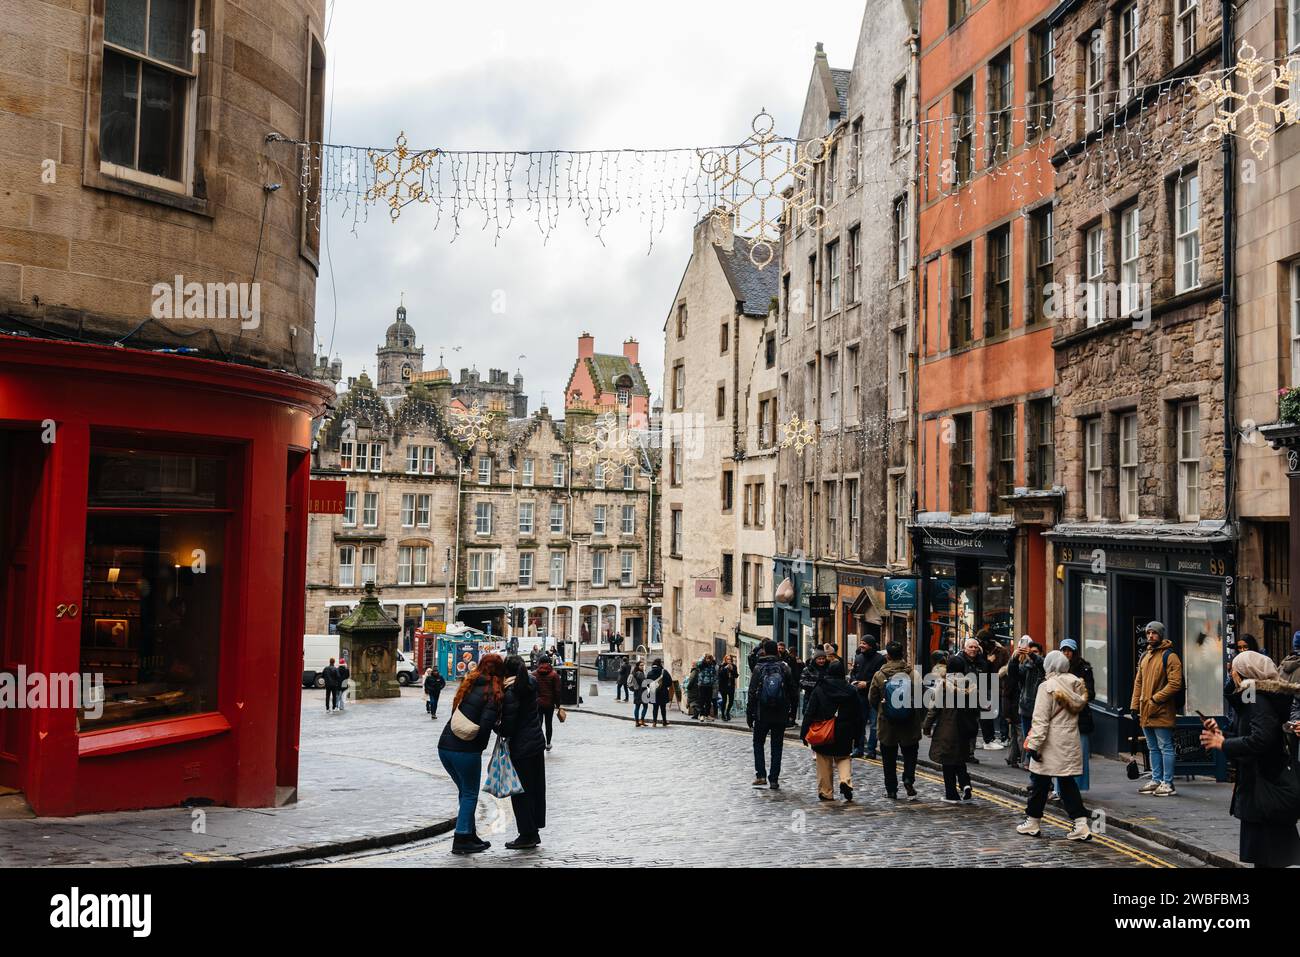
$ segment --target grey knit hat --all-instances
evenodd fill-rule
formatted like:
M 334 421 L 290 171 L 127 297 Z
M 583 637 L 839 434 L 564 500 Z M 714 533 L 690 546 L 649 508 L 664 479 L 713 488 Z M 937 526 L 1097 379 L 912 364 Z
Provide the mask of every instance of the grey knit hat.
M 1162 622 L 1153 620 L 1146 624 L 1144 631 L 1154 631 L 1163 640 L 1166 636 L 1166 627 Z

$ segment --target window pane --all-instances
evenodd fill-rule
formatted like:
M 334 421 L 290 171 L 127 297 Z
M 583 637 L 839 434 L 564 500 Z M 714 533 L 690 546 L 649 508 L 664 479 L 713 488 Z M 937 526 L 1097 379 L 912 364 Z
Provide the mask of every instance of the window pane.
M 104 36 L 106 42 L 143 53 L 145 49 L 144 42 L 147 0 L 107 0 L 104 16 Z
M 1086 581 L 1081 586 L 1081 632 L 1083 643 L 1082 654 L 1093 667 L 1097 702 L 1104 705 L 1108 702 L 1109 682 L 1108 672 L 1109 658 L 1108 648 L 1107 593 L 1106 585 L 1102 582 Z
M 149 55 L 156 59 L 187 69 L 190 65 L 188 51 L 190 39 L 190 0 L 151 0 L 149 20 Z
M 222 457 L 135 450 L 92 448 L 89 468 L 88 507 L 149 507 L 163 505 L 191 507 L 224 507 L 226 503 L 226 462 Z
M 100 148 L 102 160 L 119 165 L 133 167 L 135 162 L 135 152 L 138 74 L 138 65 L 136 61 L 106 49 L 104 55 L 101 102 Z
M 180 179 L 185 84 L 189 81 L 174 74 L 145 64 L 143 68 L 143 102 L 140 115 L 140 143 L 139 168 L 142 172 L 174 179 Z
M 1186 690 L 1186 700 L 1183 713 L 1193 714 L 1199 710 L 1209 716 L 1222 711 L 1223 666 L 1224 658 L 1222 604 L 1221 600 L 1188 594 L 1184 599 L 1184 679 Z
M 105 685 L 102 716 L 82 713 L 79 727 L 83 731 L 216 710 L 220 650 L 223 560 L 226 520 L 222 515 L 115 516 L 91 514 L 87 520 L 85 594 L 83 600 L 81 667 L 83 673 L 103 673 Z M 193 549 L 203 549 L 203 565 L 195 567 Z

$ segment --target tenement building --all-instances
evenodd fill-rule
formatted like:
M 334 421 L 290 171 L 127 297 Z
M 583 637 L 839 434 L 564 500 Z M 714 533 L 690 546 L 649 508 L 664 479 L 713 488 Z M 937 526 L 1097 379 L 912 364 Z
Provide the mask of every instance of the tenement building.
M 530 417 L 510 418 L 504 409 L 491 409 L 474 418 L 456 397 L 449 373 L 440 366 L 397 396 L 383 396 L 365 374 L 352 382 L 318 432 L 313 475 L 347 482 L 343 515 L 313 517 L 307 590 L 308 632 L 331 634 L 373 580 L 389 613 L 402 623 L 404 650 L 414 650 L 416 632 L 435 622 L 458 621 L 495 635 L 545 635 L 592 646 L 616 633 L 626 636 L 625 649 L 651 643 L 657 633 L 658 606 L 651 501 L 655 493 L 656 463 L 642 436 L 612 445 L 600 414 L 618 418 L 619 405 L 594 407 L 574 399 L 564 421 L 553 420 L 546 406 Z M 616 381 L 635 367 L 625 356 L 603 356 L 588 354 L 615 371 Z M 649 397 L 642 379 L 622 408 Z
M 1186 77 L 1221 67 L 1221 22 L 1218 4 L 1170 4 L 1153 0 L 1115 4 L 1096 0 L 1066 0 L 1053 13 L 1060 92 L 1072 105 L 1057 116 L 1055 259 L 1058 280 L 1065 288 L 1055 324 L 1057 478 L 1067 490 L 1062 518 L 1051 533 L 1063 603 L 1059 635 L 1077 638 L 1097 677 L 1095 749 L 1113 753 L 1125 745 L 1133 725 L 1119 714 L 1127 707 L 1145 622 L 1162 621 L 1184 663 L 1189 734 L 1199 726 L 1196 710 L 1212 716 L 1223 711 L 1225 632 L 1231 628 L 1234 570 L 1225 453 L 1224 157 L 1221 144 L 1201 137 L 1208 113 Z
M 907 528 L 912 502 L 910 460 L 916 204 L 913 193 L 916 77 L 917 3 L 894 1 L 872 5 L 863 18 L 851 70 L 832 69 L 818 45 L 799 132 L 802 139 L 832 136 L 812 183 L 817 208 L 809 215 L 789 215 L 783 225 L 778 350 L 780 421 L 787 426 L 795 416 L 813 432 L 815 443 L 781 448 L 776 471 L 777 560 L 774 581 L 791 585 L 775 609 L 775 635 L 806 654 L 811 641 L 832 642 L 851 655 L 850 635 L 870 634 L 907 641 L 911 611 L 887 611 L 886 578 L 911 566 Z
M 16 788 L 41 817 L 205 803 L 259 808 L 294 799 L 298 783 L 302 596 L 312 421 L 332 393 L 311 377 L 318 242 L 314 182 L 302 183 L 303 157 L 295 146 L 266 137 L 320 140 L 325 88 L 324 0 L 285 0 L 279 3 L 99 0 L 93 3 L 0 0 L 0 536 L 0 671 L 46 676 L 102 675 L 104 696 L 67 707 L 0 709 L 0 790 Z
M 1062 42 L 1048 19 L 1051 0 L 921 0 L 919 224 L 916 444 L 915 473 L 917 508 L 913 531 L 922 628 L 917 631 L 916 653 L 927 668 L 932 652 L 959 647 L 963 639 L 986 631 L 1005 644 L 1024 632 L 1045 639 L 1052 620 L 1049 553 L 1045 535 L 1056 519 L 1060 496 L 1055 489 L 1052 329 L 1045 293 L 1053 281 L 1055 237 L 1051 157 L 1055 135 L 1053 102 L 1060 96 Z
M 669 308 L 665 324 L 664 388 L 667 399 L 662 444 L 667 469 L 659 507 L 665 535 L 662 557 L 669 618 L 664 639 L 665 660 L 673 674 L 683 674 L 705 653 L 737 655 L 744 689 L 748 687 L 748 654 L 771 630 L 758 625 L 759 607 L 771 601 L 774 540 L 771 512 L 775 460 L 776 376 L 777 345 L 773 302 L 777 292 L 777 267 L 759 270 L 751 258 L 751 241 L 719 229 L 711 215 L 695 226 L 691 257 Z

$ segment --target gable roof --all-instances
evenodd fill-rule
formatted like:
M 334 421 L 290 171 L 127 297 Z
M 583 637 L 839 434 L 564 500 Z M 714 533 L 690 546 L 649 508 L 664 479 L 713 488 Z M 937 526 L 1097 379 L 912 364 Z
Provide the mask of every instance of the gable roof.
M 736 236 L 731 251 L 717 244 L 713 247 L 736 300 L 745 315 L 765 318 L 769 313 L 772 299 L 778 296 L 778 270 L 772 262 L 764 270 L 759 270 L 750 257 L 754 239 Z
M 632 379 L 632 395 L 649 396 L 648 386 L 638 363 L 633 363 L 624 356 L 598 353 L 585 359 L 597 393 L 611 393 L 617 390 L 616 382 L 625 374 Z
M 831 68 L 830 72 L 838 104 L 838 114 L 842 117 L 848 111 L 848 94 L 851 75 L 852 70 L 837 68 Z

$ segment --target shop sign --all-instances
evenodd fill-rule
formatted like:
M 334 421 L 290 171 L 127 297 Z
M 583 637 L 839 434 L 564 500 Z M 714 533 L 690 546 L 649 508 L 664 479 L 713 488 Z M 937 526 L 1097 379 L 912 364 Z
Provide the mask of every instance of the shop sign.
M 756 624 L 761 627 L 769 627 L 774 625 L 774 606 L 770 605 L 760 605 L 755 609 L 756 619 Z
M 918 606 L 918 579 L 911 577 L 886 577 L 885 582 L 885 589 L 886 610 L 893 611 L 916 611 Z
M 325 514 L 340 515 L 344 514 L 345 507 L 347 483 L 345 481 L 316 479 L 312 478 L 309 485 L 309 514 Z
M 697 579 L 695 582 L 695 598 L 713 599 L 717 597 L 717 579 Z
M 423 631 L 427 634 L 446 634 L 446 622 L 442 621 L 426 621 Z
M 809 597 L 810 616 L 814 619 L 831 619 L 833 616 L 831 601 L 832 596 L 824 594 L 814 594 Z
M 954 553 L 964 555 L 1005 558 L 1009 556 L 1009 538 L 1007 534 L 997 533 L 986 535 L 982 533 L 968 535 L 927 531 L 918 538 L 923 554 L 945 553 Z

